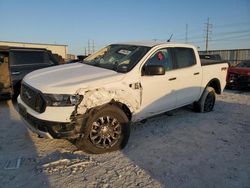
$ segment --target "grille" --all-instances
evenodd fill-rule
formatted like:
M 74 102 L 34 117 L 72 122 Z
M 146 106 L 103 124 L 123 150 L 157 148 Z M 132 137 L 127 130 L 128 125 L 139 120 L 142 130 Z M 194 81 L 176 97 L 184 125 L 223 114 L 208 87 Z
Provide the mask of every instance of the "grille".
M 248 81 L 249 77 L 245 75 L 235 74 L 231 73 L 229 76 L 230 81 L 231 80 L 240 81 Z
M 45 111 L 46 105 L 46 103 L 43 98 L 41 94 L 38 90 L 36 90 L 25 84 L 22 84 L 21 91 L 21 95 L 20 93 L 21 98 L 25 103 L 27 105 L 31 108 L 37 112 L 41 113 Z
M 238 78 L 238 74 L 233 74 L 232 72 L 229 76 L 230 81 L 231 80 L 234 80 Z
M 245 75 L 241 75 L 240 77 L 239 75 L 239 80 L 242 81 L 248 81 L 248 79 L 249 77 Z

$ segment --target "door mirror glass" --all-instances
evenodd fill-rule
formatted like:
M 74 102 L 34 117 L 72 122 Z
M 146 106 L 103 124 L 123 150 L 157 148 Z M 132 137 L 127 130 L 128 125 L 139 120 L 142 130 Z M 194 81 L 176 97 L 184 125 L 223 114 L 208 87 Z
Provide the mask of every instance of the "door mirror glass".
M 117 72 L 124 73 L 128 72 L 128 66 L 126 65 L 119 65 L 117 68 Z
M 153 76 L 154 75 L 165 75 L 165 68 L 161 65 L 146 65 L 143 69 L 143 75 Z

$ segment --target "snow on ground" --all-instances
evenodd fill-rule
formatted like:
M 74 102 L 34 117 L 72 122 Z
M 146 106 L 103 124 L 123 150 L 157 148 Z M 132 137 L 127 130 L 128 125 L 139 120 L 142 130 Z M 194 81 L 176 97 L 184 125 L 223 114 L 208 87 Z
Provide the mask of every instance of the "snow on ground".
M 9 101 L 0 101 L 0 187 L 124 187 L 229 187 L 250 187 L 250 91 L 225 91 L 222 96 L 218 96 L 216 105 L 213 112 L 201 114 L 193 112 L 189 107 L 182 108 L 169 113 L 150 118 L 146 123 L 133 125 L 129 142 L 125 150 L 99 155 L 90 155 L 78 150 L 75 146 L 65 140 L 54 140 L 42 139 L 27 130 L 16 112 L 16 105 Z

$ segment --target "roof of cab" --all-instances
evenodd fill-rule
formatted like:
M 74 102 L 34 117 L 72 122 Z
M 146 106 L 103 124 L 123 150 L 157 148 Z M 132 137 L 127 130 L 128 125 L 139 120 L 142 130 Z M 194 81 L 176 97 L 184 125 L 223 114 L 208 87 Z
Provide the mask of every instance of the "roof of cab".
M 160 45 L 166 44 L 170 46 L 177 46 L 190 47 L 194 47 L 193 45 L 185 44 L 176 43 L 164 41 L 157 41 L 153 40 L 151 41 L 138 41 L 124 42 L 114 43 L 116 44 L 131 45 L 141 46 L 152 47 Z

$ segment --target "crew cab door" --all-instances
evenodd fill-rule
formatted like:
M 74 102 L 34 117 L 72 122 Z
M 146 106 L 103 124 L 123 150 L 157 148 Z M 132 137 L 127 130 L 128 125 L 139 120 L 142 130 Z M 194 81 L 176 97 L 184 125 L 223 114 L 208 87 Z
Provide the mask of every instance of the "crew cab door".
M 200 64 L 196 61 L 196 57 L 193 49 L 191 48 L 175 47 L 174 49 L 173 47 L 174 55 L 174 60 L 177 66 L 177 71 L 176 86 L 177 104 L 176 102 L 177 107 L 183 106 L 189 104 L 190 104 L 198 99 L 200 95 L 201 90 L 202 74 L 202 69 Z
M 153 53 L 143 66 L 142 71 L 141 81 L 142 93 L 142 97 L 140 115 L 144 117 L 148 117 L 174 108 L 176 105 L 176 87 L 175 89 L 176 81 L 176 76 L 177 76 L 172 60 L 171 52 L 170 48 L 162 48 Z M 151 76 L 143 75 L 144 68 L 148 65 L 160 65 L 164 66 L 166 71 L 164 75 L 157 75 Z

